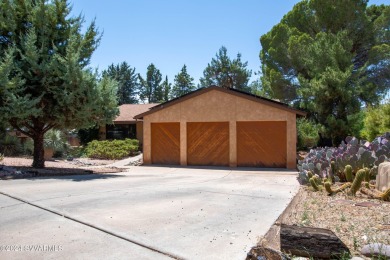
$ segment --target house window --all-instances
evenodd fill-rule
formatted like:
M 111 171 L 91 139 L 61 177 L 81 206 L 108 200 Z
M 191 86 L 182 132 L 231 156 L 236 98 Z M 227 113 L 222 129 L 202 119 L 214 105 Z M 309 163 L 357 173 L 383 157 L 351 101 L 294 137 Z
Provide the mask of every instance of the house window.
M 106 138 L 109 139 L 124 139 L 128 138 L 132 139 L 136 139 L 136 124 L 126 124 L 122 125 L 107 125 L 106 130 Z

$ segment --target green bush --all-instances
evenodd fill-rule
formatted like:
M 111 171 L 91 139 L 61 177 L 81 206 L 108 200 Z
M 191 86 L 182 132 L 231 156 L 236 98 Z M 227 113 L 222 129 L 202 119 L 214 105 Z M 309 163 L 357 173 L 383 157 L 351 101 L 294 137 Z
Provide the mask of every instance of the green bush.
M 318 141 L 319 141 L 319 132 L 321 132 L 321 126 L 308 119 L 304 118 L 299 118 L 297 121 L 298 146 L 299 149 L 305 149 L 309 148 L 314 147 L 316 146 Z
M 27 138 L 23 145 L 23 154 L 26 155 L 33 155 L 34 148 L 34 144 L 32 139 L 31 138 Z
M 23 147 L 21 143 L 20 138 L 7 134 L 6 133 L 0 141 L 0 150 L 4 155 L 5 156 L 15 156 L 22 155 L 23 153 Z
M 384 104 L 380 105 L 377 107 L 370 107 L 366 110 L 364 121 L 364 125 L 363 129 L 361 133 L 362 137 L 363 137 L 371 141 L 376 137 L 386 132 L 390 132 L 390 100 L 386 100 Z
M 44 147 L 46 148 L 50 148 L 54 150 L 54 154 L 53 157 L 55 158 L 62 157 L 69 147 L 66 136 L 62 131 L 56 129 L 52 129 L 45 133 L 44 138 Z
M 54 154 L 53 157 L 56 158 L 63 157 L 65 153 L 69 150 L 70 147 L 67 141 L 66 135 L 62 132 L 60 130 L 52 129 L 51 128 L 44 136 L 44 147 L 46 148 L 50 148 L 54 150 Z M 31 138 L 27 138 L 25 142 L 23 144 L 23 155 L 33 155 L 34 147 L 34 143 L 32 139 Z
M 91 158 L 102 159 L 121 159 L 135 154 L 138 150 L 139 144 L 138 140 L 134 139 L 126 139 L 124 140 L 117 140 L 93 141 L 89 143 L 86 148 L 86 153 L 87 157 Z
M 77 146 L 73 147 L 70 147 L 67 153 L 68 158 L 69 157 L 78 158 L 82 157 L 86 157 L 86 148 L 82 146 Z

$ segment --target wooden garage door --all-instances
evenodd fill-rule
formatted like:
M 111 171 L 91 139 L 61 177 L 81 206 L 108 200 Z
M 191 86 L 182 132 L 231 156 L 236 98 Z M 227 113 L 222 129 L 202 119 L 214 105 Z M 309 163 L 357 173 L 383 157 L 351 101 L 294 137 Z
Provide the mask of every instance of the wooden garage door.
M 151 158 L 152 164 L 176 165 L 180 164 L 180 123 L 151 123 Z
M 237 166 L 258 167 L 285 168 L 287 160 L 287 141 L 286 122 L 268 121 L 258 121 L 254 122 L 237 122 Z
M 229 122 L 189 122 L 187 125 L 187 161 L 188 165 L 201 165 L 224 166 L 229 166 Z

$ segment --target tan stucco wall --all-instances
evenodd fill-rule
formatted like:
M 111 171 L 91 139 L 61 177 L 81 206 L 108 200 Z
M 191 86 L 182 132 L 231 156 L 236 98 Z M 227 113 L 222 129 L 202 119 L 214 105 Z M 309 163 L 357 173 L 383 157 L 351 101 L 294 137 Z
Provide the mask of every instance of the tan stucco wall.
M 143 122 L 141 121 L 137 121 L 136 124 L 136 137 L 139 142 L 140 147 L 142 150 L 143 138 Z
M 296 114 L 291 112 L 273 107 L 240 97 L 216 90 L 213 90 L 186 100 L 151 114 L 144 116 L 143 120 L 144 138 L 143 146 L 144 164 L 151 164 L 151 137 L 150 122 L 180 122 L 181 136 L 180 155 L 181 165 L 187 165 L 187 149 L 186 122 L 229 122 L 230 138 L 230 167 L 237 167 L 236 138 L 236 121 L 287 121 L 287 168 L 294 169 L 296 166 Z

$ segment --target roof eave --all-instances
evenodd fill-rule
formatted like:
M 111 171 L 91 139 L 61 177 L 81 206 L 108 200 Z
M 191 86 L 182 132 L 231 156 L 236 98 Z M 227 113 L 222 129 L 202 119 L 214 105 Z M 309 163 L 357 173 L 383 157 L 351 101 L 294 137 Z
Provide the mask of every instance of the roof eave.
M 273 107 L 291 112 L 296 114 L 296 115 L 305 117 L 307 114 L 306 112 L 293 108 L 292 108 L 286 104 L 280 102 L 269 100 L 265 98 L 254 95 L 248 93 L 244 93 L 240 91 L 236 91 L 216 86 L 211 86 L 209 87 L 200 89 L 175 99 L 166 102 L 152 107 L 147 111 L 133 117 L 135 119 L 143 119 L 144 116 L 148 115 L 161 110 L 165 108 L 182 102 L 188 99 L 202 94 L 208 92 L 212 90 L 216 90 L 231 94 L 257 102 L 269 105 Z

